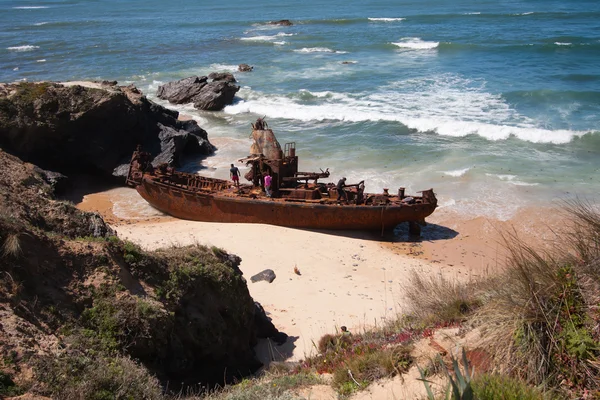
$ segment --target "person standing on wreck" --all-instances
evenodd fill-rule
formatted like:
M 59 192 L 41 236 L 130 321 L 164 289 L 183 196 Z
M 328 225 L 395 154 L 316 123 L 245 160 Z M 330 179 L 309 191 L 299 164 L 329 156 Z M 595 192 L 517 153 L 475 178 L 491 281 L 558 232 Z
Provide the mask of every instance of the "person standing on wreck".
M 343 177 L 338 181 L 337 188 L 338 196 L 337 200 L 338 202 L 343 198 L 346 202 L 348 201 L 346 192 L 345 192 L 344 188 L 346 185 L 345 186 L 346 179 L 347 178 Z
M 239 178 L 240 172 L 238 168 L 233 165 L 235 164 L 231 164 L 230 172 L 230 176 L 236 187 L 239 188 Z
M 265 192 L 267 197 L 271 197 L 271 188 L 272 178 L 269 171 L 267 171 L 265 176 L 264 177 L 264 184 Z

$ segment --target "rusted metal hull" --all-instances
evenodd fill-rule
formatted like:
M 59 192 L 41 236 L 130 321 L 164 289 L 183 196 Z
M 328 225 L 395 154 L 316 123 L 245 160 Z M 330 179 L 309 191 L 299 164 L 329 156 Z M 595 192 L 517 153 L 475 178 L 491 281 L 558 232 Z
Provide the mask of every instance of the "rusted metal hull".
M 172 186 L 166 186 L 144 177 L 136 187 L 140 195 L 155 208 L 173 216 L 184 219 L 209 222 L 246 223 L 258 223 L 300 228 L 346 230 L 374 230 L 379 231 L 388 230 L 403 222 L 421 222 L 435 210 L 436 203 L 372 205 L 355 205 L 321 204 L 287 201 L 262 197 L 255 199 L 230 196 L 217 193 L 192 192 Z

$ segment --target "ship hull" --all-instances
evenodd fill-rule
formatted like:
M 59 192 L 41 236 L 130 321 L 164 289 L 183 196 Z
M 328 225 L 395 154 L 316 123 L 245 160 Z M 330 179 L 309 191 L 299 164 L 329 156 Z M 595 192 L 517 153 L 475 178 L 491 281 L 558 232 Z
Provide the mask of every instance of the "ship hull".
M 421 203 L 415 204 L 371 205 L 351 205 L 326 204 L 286 201 L 279 199 L 260 198 L 256 199 L 230 196 L 213 193 L 190 192 L 184 189 L 163 185 L 144 179 L 136 187 L 139 194 L 156 209 L 178 218 L 197 221 L 235 223 L 259 223 L 299 228 L 345 230 L 374 230 L 379 231 L 388 230 L 403 222 L 414 222 L 421 223 L 436 209 L 436 204 Z

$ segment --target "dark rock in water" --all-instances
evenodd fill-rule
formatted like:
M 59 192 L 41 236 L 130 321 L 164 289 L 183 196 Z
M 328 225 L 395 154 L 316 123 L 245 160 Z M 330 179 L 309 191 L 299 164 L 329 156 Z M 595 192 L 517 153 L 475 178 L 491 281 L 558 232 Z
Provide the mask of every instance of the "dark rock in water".
M 250 278 L 252 282 L 265 281 L 272 283 L 276 277 L 276 276 L 273 270 L 269 269 L 265 269 L 265 270 L 255 275 Z
M 256 330 L 256 336 L 259 338 L 270 338 L 274 340 L 278 345 L 280 345 L 286 342 L 288 336 L 284 333 L 279 331 L 273 324 L 266 314 L 265 310 L 259 303 L 255 301 L 254 303 L 255 309 L 254 318 L 254 322 Z
M 225 106 L 233 103 L 233 99 L 240 87 L 236 85 L 233 85 L 228 82 L 222 81 L 218 81 L 216 82 L 208 83 L 205 87 L 204 91 L 194 99 L 194 107 L 202 110 L 213 111 L 217 111 L 222 110 Z
M 251 66 L 247 64 L 239 64 L 238 69 L 238 71 L 243 72 L 249 72 L 253 70 L 253 66 Z
M 229 73 L 212 73 L 207 77 L 191 77 L 172 82 L 159 86 L 156 96 L 175 104 L 193 103 L 196 108 L 209 111 L 217 111 L 222 110 L 225 106 L 233 103 L 233 99 L 240 87 L 234 84 L 236 81 L 234 76 Z
M 225 73 L 214 72 L 209 74 L 208 78 L 215 82 L 219 81 L 228 82 L 234 83 L 237 82 L 233 74 L 225 72 Z
M 178 112 L 170 110 L 150 101 L 134 86 L 115 86 L 113 82 L 91 83 L 85 86 L 43 82 L 38 83 L 0 84 L 0 147 L 45 169 L 56 170 L 67 174 L 72 171 L 85 172 L 108 176 L 126 176 L 131 155 L 138 145 L 156 157 L 156 163 L 166 162 L 175 167 L 179 166 L 185 155 L 207 155 L 215 150 L 208 140 L 206 132 L 193 121 L 177 121 Z
M 288 26 L 292 26 L 293 24 L 290 20 L 286 19 L 282 19 L 284 20 L 274 21 L 270 21 L 269 24 L 272 25 Z
M 208 81 L 208 77 L 204 76 L 200 77 L 195 76 L 182 79 L 178 81 L 170 82 L 159 86 L 156 94 L 158 98 L 160 98 L 174 104 L 183 104 L 192 102 L 192 99 L 199 94 Z

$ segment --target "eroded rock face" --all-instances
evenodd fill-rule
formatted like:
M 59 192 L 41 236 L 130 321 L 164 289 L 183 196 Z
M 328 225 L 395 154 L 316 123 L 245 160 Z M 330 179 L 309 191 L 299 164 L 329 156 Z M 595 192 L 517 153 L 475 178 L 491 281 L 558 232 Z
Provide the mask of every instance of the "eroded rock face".
M 234 84 L 236 81 L 233 75 L 229 73 L 212 73 L 207 77 L 191 77 L 182 79 L 178 81 L 170 82 L 160 86 L 157 91 L 157 97 L 175 104 L 193 103 L 195 108 L 210 111 L 217 111 L 221 110 L 227 105 L 232 104 L 235 94 L 239 91 L 240 87 Z
M 210 154 L 215 150 L 208 140 L 207 133 L 193 121 L 177 121 L 178 113 L 151 102 L 137 88 L 117 86 L 114 82 L 65 84 L 43 82 L 38 83 L 0 84 L 0 147 L 45 169 L 56 170 L 67 174 L 71 171 L 96 173 L 102 175 L 124 176 L 132 153 L 138 145 L 155 156 L 155 164 L 165 162 L 177 167 L 184 156 Z
M 7 216 L 17 221 L 23 221 L 43 231 L 58 232 L 67 237 L 106 237 L 116 234 L 104 221 L 99 214 L 79 210 L 69 203 L 53 200 L 54 182 L 56 174 L 39 168 L 31 164 L 25 163 L 0 149 L 0 203 L 0 217 Z

